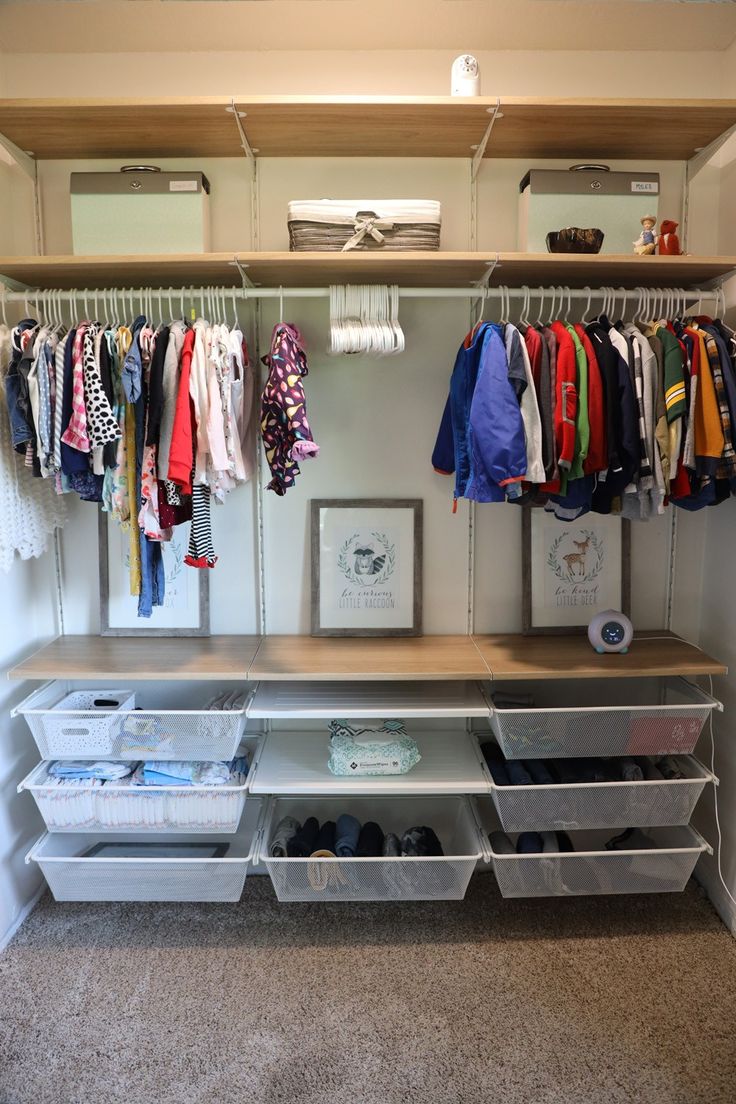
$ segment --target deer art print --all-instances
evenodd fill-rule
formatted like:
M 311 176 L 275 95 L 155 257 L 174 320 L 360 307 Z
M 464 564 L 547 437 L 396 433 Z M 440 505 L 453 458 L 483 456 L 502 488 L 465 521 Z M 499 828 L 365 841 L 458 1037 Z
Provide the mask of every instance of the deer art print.
M 591 538 L 588 536 L 581 542 L 573 540 L 572 543 L 576 546 L 577 552 L 569 553 L 561 557 L 566 566 L 568 574 L 571 580 L 577 575 L 582 579 L 585 575 L 585 557 L 589 547 Z

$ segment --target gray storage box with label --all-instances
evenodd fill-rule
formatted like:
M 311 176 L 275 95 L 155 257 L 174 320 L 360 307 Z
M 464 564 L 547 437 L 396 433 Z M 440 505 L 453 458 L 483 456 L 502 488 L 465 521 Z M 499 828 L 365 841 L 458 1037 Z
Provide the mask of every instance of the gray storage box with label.
M 641 230 L 641 217 L 658 214 L 659 174 L 650 172 L 614 172 L 603 166 L 575 166 L 567 170 L 531 169 L 520 182 L 518 245 L 520 252 L 547 253 L 546 235 L 551 231 L 558 231 L 566 227 L 597 228 L 605 233 L 600 253 L 633 255 L 633 245 Z
M 71 173 L 71 205 L 74 254 L 79 255 L 102 254 L 206 253 L 209 249 L 209 183 L 205 175 L 197 171 L 161 171 L 151 166 L 127 166 L 116 172 Z

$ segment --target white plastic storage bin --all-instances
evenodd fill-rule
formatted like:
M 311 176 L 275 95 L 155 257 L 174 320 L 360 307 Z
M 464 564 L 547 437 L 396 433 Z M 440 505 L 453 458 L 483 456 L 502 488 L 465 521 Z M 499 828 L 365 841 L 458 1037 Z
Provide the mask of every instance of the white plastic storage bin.
M 685 775 L 683 779 L 633 782 L 618 781 L 610 782 L 517 786 L 492 786 L 492 798 L 503 829 L 508 832 L 564 830 L 604 827 L 616 828 L 680 825 L 688 824 L 705 784 L 715 780 L 715 776 L 691 756 L 674 757 Z
M 698 687 L 681 678 L 646 678 L 630 680 L 557 680 L 501 685 L 494 683 L 491 691 L 531 694 L 534 704 L 531 708 L 493 708 L 489 722 L 506 759 L 550 758 L 580 756 L 642 756 L 671 753 L 688 754 L 693 751 L 710 711 L 715 708 L 722 709 L 721 704 Z
M 288 902 L 462 899 L 465 895 L 470 878 L 485 849 L 480 833 L 480 828 L 469 798 L 302 798 L 272 798 L 267 812 L 257 859 L 266 865 L 279 901 Z M 442 858 L 340 858 L 315 860 L 310 858 L 271 858 L 269 846 L 272 831 L 285 815 L 293 816 L 301 823 L 313 815 L 321 821 L 336 820 L 341 813 L 352 813 L 362 824 L 373 819 L 386 832 L 402 833 L 413 826 L 428 825 L 436 832 L 445 853 Z
M 75 689 L 68 683 L 56 681 L 39 688 L 13 710 L 13 715 L 24 715 L 43 759 L 105 758 L 123 760 L 157 759 L 166 760 L 195 759 L 228 761 L 234 757 L 243 735 L 250 692 L 242 688 L 242 704 L 238 710 L 206 710 L 205 704 L 225 689 L 239 689 L 206 682 L 176 683 L 164 688 L 149 686 L 136 691 L 135 700 L 140 708 L 129 705 L 104 718 L 107 724 L 103 741 L 94 725 L 99 719 L 98 714 L 81 707 L 73 696 L 74 708 L 65 707 Z M 105 695 L 105 691 L 87 690 L 88 699 Z M 59 726 L 63 726 L 64 741 L 58 740 Z
M 93 834 L 44 834 L 26 857 L 26 862 L 38 862 L 56 901 L 237 901 L 241 896 L 249 864 L 252 860 L 260 811 L 258 801 L 249 802 L 237 833 L 233 836 L 176 834 L 163 840 L 157 835 L 131 837 L 123 833 L 98 837 Z M 226 847 L 226 853 L 217 855 L 217 851 Z M 99 854 L 89 853 L 101 848 Z
M 82 744 L 89 749 L 88 754 L 96 756 L 109 756 L 112 751 L 116 735 L 120 725 L 120 713 L 135 709 L 135 695 L 131 690 L 103 689 L 67 690 L 47 708 L 43 724 L 43 736 L 48 757 L 60 758 L 75 755 L 75 748 Z M 18 707 L 19 712 L 23 711 L 25 702 Z M 113 703 L 95 706 L 96 702 Z M 34 727 L 29 718 L 32 731 Z
M 48 773 L 48 763 L 41 763 L 18 785 L 18 791 L 28 790 L 33 796 L 49 831 L 54 832 L 92 831 L 97 832 L 186 832 L 191 833 L 236 832 L 245 804 L 251 776 L 256 764 L 260 738 L 254 737 L 244 740 L 237 754 L 246 754 L 250 765 L 246 783 L 203 786 L 143 786 L 131 784 L 128 780 L 101 786 L 62 786 L 54 784 Z
M 613 835 L 610 830 L 569 834 L 577 850 L 573 852 L 534 854 L 495 854 L 490 844 L 488 849 L 502 896 L 510 898 L 529 897 L 678 892 L 684 889 L 701 854 L 712 849 L 692 827 L 655 828 L 647 831 L 655 846 L 650 850 L 606 851 L 605 844 Z

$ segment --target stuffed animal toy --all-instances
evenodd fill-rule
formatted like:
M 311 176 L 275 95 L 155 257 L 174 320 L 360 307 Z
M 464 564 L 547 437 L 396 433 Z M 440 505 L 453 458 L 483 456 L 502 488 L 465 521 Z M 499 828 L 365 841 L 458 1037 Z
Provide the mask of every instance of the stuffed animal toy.
M 678 223 L 670 220 L 663 220 L 660 227 L 660 234 L 658 242 L 658 249 L 659 255 L 666 255 L 673 256 L 682 254 L 679 237 L 676 232 L 678 227 Z

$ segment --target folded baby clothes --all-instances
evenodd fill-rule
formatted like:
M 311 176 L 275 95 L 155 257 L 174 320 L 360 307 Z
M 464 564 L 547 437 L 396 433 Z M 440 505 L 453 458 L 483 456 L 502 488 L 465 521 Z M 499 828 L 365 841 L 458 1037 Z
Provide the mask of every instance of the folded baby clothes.
M 384 840 L 382 853 L 384 857 L 401 857 L 401 844 L 398 836 L 394 833 L 388 833 Z
M 356 855 L 361 826 L 358 820 L 350 814 L 341 814 L 336 822 L 335 843 L 334 849 L 337 857 L 350 858 Z
M 641 767 L 633 758 L 623 758 L 618 761 L 618 765 L 620 770 L 620 775 L 623 781 L 630 782 L 636 782 L 644 780 L 644 775 Z
M 506 764 L 506 769 L 511 786 L 524 786 L 531 785 L 533 780 L 531 775 L 522 761 L 514 760 L 509 760 Z
M 403 856 L 419 857 L 440 856 L 444 854 L 440 841 L 432 828 L 425 826 L 409 828 L 401 837 L 401 852 Z
M 203 786 L 222 785 L 230 781 L 231 770 L 228 763 L 213 761 L 156 761 L 144 761 L 141 779 L 142 785 Z
M 313 853 L 319 832 L 319 823 L 316 818 L 312 816 L 307 819 L 299 831 L 287 841 L 287 856 L 291 858 L 307 858 Z
M 287 857 L 287 844 L 300 830 L 301 826 L 297 820 L 290 816 L 285 816 L 280 820 L 272 834 L 269 852 L 272 858 L 283 858 Z
M 205 705 L 205 709 L 209 711 L 241 711 L 245 702 L 246 694 L 242 691 L 237 689 L 232 691 L 226 691 L 214 697 Z
M 557 844 L 557 848 L 559 852 L 566 853 L 574 852 L 575 848 L 569 835 L 563 831 L 558 831 L 555 833 Z
M 675 758 L 671 756 L 665 756 L 657 761 L 657 768 L 666 780 L 672 780 L 681 779 L 685 777 L 684 773 Z
M 651 760 L 645 757 L 640 757 L 635 760 L 642 771 L 643 778 L 647 781 L 662 781 L 664 778 L 663 774 Z
M 353 727 L 343 720 L 333 720 L 329 726 L 331 734 L 328 766 L 331 772 L 338 776 L 358 775 L 362 776 L 407 774 L 422 758 L 415 740 L 407 736 L 402 721 L 385 720 L 380 727 Z
M 628 828 L 623 832 L 607 841 L 605 845 L 606 850 L 620 851 L 639 850 L 655 850 L 657 845 L 653 839 L 638 828 Z
M 489 840 L 493 853 L 498 855 L 511 854 L 515 854 L 516 850 L 511 840 L 506 833 L 498 830 L 489 834 Z
M 53 777 L 64 779 L 92 779 L 111 780 L 125 778 L 132 774 L 138 764 L 134 762 L 112 762 L 104 761 L 94 762 L 69 760 L 52 762 L 48 767 L 48 773 Z
M 500 786 L 506 786 L 510 785 L 509 776 L 507 770 L 507 764 L 497 744 L 491 741 L 486 741 L 481 746 L 481 750 L 485 759 L 494 782 Z
M 572 758 L 552 760 L 549 763 L 549 769 L 559 784 L 577 784 L 603 782 L 608 781 L 607 772 L 601 760 L 594 758 Z
M 544 848 L 542 837 L 538 832 L 525 832 L 520 834 L 517 840 L 516 851 L 519 854 L 531 854 L 542 853 Z
M 546 831 L 541 833 L 542 843 L 542 849 L 544 853 L 558 853 L 559 849 L 556 833 L 552 831 Z
M 554 779 L 544 760 L 525 760 L 524 765 L 529 774 L 534 785 L 550 785 L 554 784 Z
M 335 857 L 336 835 L 336 825 L 334 821 L 326 821 L 321 827 L 317 836 L 312 854 L 321 857 Z
M 361 858 L 374 857 L 379 857 L 382 855 L 384 839 L 384 834 L 378 823 L 371 821 L 367 821 L 362 827 L 360 831 L 356 856 Z

